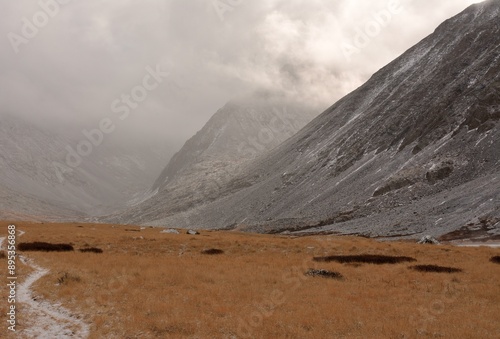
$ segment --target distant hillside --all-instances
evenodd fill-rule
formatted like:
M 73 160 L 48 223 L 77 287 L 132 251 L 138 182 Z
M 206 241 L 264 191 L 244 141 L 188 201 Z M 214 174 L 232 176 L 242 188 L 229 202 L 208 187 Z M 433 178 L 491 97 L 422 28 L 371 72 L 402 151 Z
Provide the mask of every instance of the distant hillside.
M 70 139 L 44 130 L 29 122 L 10 115 L 0 115 L 0 186 L 2 190 L 0 202 L 0 213 L 15 213 L 45 215 L 79 218 L 107 213 L 125 205 L 127 201 L 142 194 L 150 187 L 163 161 L 160 155 L 154 150 L 139 147 L 135 148 L 104 142 L 93 150 L 89 156 L 83 157 L 80 166 L 72 167 L 66 162 L 68 146 L 75 149 L 78 142 L 84 138 L 83 134 Z
M 310 107 L 272 95 L 260 94 L 248 98 L 232 101 L 219 110 L 195 136 L 188 140 L 179 152 L 175 154 L 152 188 L 152 198 L 129 209 L 123 214 L 111 216 L 108 221 L 134 223 L 161 218 L 202 205 L 218 197 L 221 188 L 242 171 L 249 162 L 280 144 L 293 135 L 316 115 L 316 111 Z

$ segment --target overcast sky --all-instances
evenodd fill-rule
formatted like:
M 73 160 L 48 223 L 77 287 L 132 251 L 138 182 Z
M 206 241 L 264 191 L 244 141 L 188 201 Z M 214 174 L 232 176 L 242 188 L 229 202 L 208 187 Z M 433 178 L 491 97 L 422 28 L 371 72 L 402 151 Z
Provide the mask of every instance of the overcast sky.
M 366 81 L 372 74 L 433 31 L 443 21 L 479 1 L 467 0 L 376 0 L 96 0 L 75 1 L 59 0 L 59 8 L 54 7 L 54 0 L 0 1 L 0 111 L 29 118 L 34 121 L 56 126 L 76 126 L 80 129 L 98 127 L 101 119 L 108 117 L 115 122 L 117 135 L 128 135 L 136 140 L 157 135 L 177 147 L 203 126 L 213 113 L 231 99 L 255 89 L 264 88 L 283 91 L 301 100 L 325 108 Z M 122 94 L 131 95 L 134 86 L 142 86 L 144 78 L 157 67 L 164 72 L 157 87 L 153 76 L 148 78 L 146 92 L 136 88 L 135 95 L 147 95 L 127 116 L 121 99 Z M 359 31 L 370 32 L 368 38 L 355 40 Z M 41 3 L 46 3 L 51 16 L 42 14 Z M 377 24 L 373 13 L 383 11 Z M 33 31 L 33 21 L 41 27 Z

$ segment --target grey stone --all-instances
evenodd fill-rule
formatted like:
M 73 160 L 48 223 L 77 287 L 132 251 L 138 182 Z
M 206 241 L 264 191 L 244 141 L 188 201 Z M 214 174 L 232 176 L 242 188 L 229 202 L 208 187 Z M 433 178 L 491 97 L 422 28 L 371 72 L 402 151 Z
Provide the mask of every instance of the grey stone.
M 434 244 L 436 245 L 441 243 L 433 237 L 429 235 L 427 235 L 423 237 L 418 241 L 418 244 Z

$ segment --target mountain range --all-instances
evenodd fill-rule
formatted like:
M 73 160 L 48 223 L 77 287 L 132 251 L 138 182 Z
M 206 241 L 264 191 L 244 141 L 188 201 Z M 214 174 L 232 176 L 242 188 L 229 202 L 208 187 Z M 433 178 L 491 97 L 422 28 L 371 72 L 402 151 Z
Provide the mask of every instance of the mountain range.
M 230 160 L 208 156 L 201 163 L 192 161 L 201 146 L 215 140 L 219 132 L 207 125 L 204 135 L 195 136 L 167 167 L 155 186 L 159 191 L 153 199 L 135 207 L 133 214 L 127 211 L 114 220 L 153 225 L 217 229 L 232 229 L 257 232 L 328 233 L 359 234 L 374 237 L 404 237 L 422 234 L 444 235 L 466 226 L 483 225 L 487 234 L 497 234 L 500 218 L 500 146 L 499 123 L 500 28 L 499 24 L 500 0 L 490 0 L 470 7 L 442 24 L 430 35 L 372 76 L 365 84 L 337 102 L 289 139 L 251 161 L 226 181 L 209 178 L 223 175 L 225 166 L 230 166 Z M 188 181 L 179 181 L 191 205 L 177 210 L 170 194 L 179 175 Z M 201 178 L 215 183 L 211 192 L 196 184 Z M 221 139 L 221 147 L 232 144 L 229 140 Z M 203 202 L 191 198 L 200 194 Z
M 110 213 L 123 206 L 134 197 L 138 198 L 144 195 L 157 176 L 166 161 L 162 154 L 162 150 L 144 146 L 131 147 L 110 142 L 104 142 L 96 148 L 75 167 L 67 161 L 70 148 L 74 149 L 78 143 L 78 138 L 55 133 L 18 117 L 2 114 L 0 118 L 0 185 L 2 197 L 0 201 L 0 215 L 5 219 L 16 220 L 28 218 L 38 220 L 82 220 L 93 215 Z

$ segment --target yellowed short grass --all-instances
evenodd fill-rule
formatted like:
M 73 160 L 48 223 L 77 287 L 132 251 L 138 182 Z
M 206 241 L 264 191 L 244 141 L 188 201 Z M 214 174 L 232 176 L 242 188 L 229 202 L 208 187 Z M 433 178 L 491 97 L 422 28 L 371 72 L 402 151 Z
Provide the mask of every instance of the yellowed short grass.
M 91 326 L 91 338 L 412 338 L 438 337 L 445 338 L 497 338 L 500 331 L 500 265 L 488 261 L 492 256 L 500 254 L 498 250 L 483 248 L 459 248 L 448 246 L 417 245 L 412 243 L 382 243 L 362 238 L 323 236 L 297 238 L 224 232 L 202 232 L 198 236 L 161 234 L 159 229 L 148 228 L 139 232 L 127 232 L 134 227 L 106 225 L 17 223 L 18 228 L 27 232 L 18 241 L 44 241 L 54 243 L 72 243 L 77 251 L 70 253 L 25 253 L 40 265 L 50 269 L 50 273 L 35 285 L 36 292 L 45 298 L 62 304 L 85 319 Z M 321 263 L 312 261 L 313 256 L 375 254 L 414 257 L 418 262 L 392 265 Z M 407 267 L 416 264 L 431 264 L 461 268 L 465 272 L 452 274 L 415 272 Z M 346 278 L 341 281 L 303 275 L 309 268 L 324 269 L 339 272 Z M 5 325 L 6 289 L 2 283 L 1 322 Z M 101 248 L 104 254 L 81 253 L 77 250 L 87 246 Z M 223 255 L 203 255 L 202 250 L 210 248 L 223 249 Z M 20 309 L 20 328 L 29 323 Z M 20 264 L 18 271 L 21 278 L 29 272 Z M 0 235 L 6 234 L 6 223 L 0 223 Z M 62 276 L 71 277 L 58 284 Z

